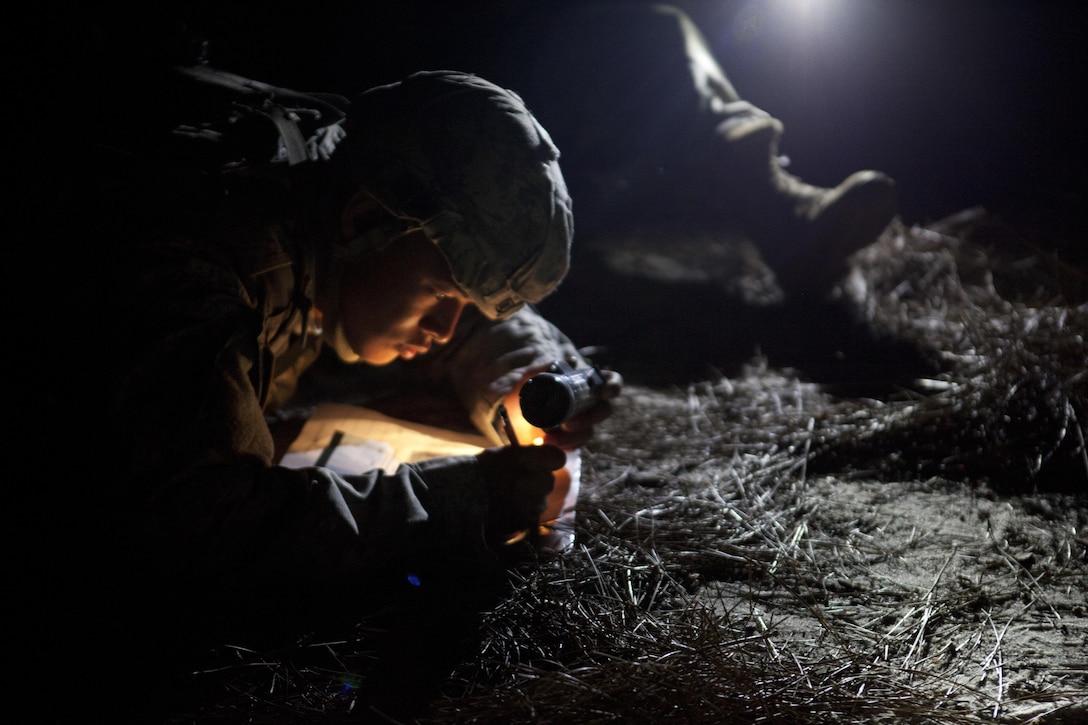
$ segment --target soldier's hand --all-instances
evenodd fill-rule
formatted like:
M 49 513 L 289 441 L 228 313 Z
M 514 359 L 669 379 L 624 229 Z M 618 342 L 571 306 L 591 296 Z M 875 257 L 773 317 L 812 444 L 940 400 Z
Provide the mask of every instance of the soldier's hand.
M 512 423 L 518 437 L 522 442 L 541 441 L 569 451 L 579 448 L 588 442 L 593 434 L 595 426 L 613 414 L 613 401 L 622 392 L 623 380 L 621 375 L 615 371 L 598 369 L 604 382 L 600 392 L 600 399 L 596 405 L 569 419 L 557 430 L 545 431 L 533 426 L 525 420 L 521 412 L 520 399 L 520 387 L 505 396 L 503 401 L 512 418 Z M 546 371 L 550 368 L 547 366 L 530 370 L 523 379 L 523 383 L 537 373 Z
M 489 509 L 487 525 L 488 543 L 500 544 L 518 532 L 536 527 L 545 508 L 548 494 L 552 491 L 555 480 L 552 472 L 562 468 L 566 462 L 566 456 L 561 449 L 550 445 L 536 446 L 514 446 L 488 449 L 477 455 L 489 495 Z

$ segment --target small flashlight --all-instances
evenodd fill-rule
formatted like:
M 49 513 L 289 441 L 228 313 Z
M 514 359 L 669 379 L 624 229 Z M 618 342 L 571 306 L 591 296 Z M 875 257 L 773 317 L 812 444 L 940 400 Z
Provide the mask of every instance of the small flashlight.
M 519 396 L 522 415 L 530 424 L 545 430 L 555 430 L 568 420 L 596 405 L 601 399 L 604 380 L 597 368 L 576 369 L 564 361 L 555 361 L 547 371 L 533 376 L 524 383 Z

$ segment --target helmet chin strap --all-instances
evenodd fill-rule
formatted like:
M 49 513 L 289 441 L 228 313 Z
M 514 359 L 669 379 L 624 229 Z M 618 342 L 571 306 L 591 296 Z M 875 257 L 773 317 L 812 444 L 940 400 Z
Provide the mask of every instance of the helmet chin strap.
M 321 335 L 324 344 L 332 348 L 341 361 L 350 364 L 359 362 L 360 357 L 351 347 L 347 340 L 343 327 L 340 311 L 343 266 L 335 263 L 325 276 L 324 281 L 325 285 L 320 296 L 320 306 L 322 330 Z
M 326 327 L 325 333 L 323 338 L 326 344 L 332 347 L 334 351 L 342 362 L 350 364 L 356 363 L 360 361 L 360 357 L 351 347 L 348 342 L 344 333 L 343 327 L 338 315 L 331 327 Z

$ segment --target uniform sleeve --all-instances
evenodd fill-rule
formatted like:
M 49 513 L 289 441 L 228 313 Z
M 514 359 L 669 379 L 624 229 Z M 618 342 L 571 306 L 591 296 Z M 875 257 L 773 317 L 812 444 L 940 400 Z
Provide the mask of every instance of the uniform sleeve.
M 498 405 L 506 394 L 514 390 L 528 372 L 536 368 L 542 368 L 556 360 L 574 357 L 581 364 L 586 364 L 573 343 L 554 325 L 541 316 L 534 308 L 527 306 L 505 320 L 491 321 L 475 310 L 467 310 L 453 340 L 430 359 L 422 361 L 430 377 L 445 377 L 457 397 L 468 411 L 474 425 L 493 442 L 502 443 L 493 424 Z
M 345 589 L 361 589 L 377 579 L 414 574 L 446 566 L 467 567 L 486 565 L 494 559 L 484 544 L 485 496 L 474 457 L 450 457 L 400 467 L 392 474 L 374 470 L 346 476 L 323 468 L 289 469 L 244 461 L 186 471 L 157 492 L 148 509 L 144 539 L 156 556 L 179 564 L 183 575 L 223 581 L 250 581 L 260 586 L 277 581 L 284 587 L 327 586 L 336 582 Z

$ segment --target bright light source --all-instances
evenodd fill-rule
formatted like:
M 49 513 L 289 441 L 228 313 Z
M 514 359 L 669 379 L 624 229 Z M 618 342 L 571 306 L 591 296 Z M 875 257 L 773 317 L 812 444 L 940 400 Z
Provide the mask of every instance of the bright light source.
M 792 9 L 800 16 L 808 16 L 814 12 L 817 5 L 821 4 L 821 0 L 791 0 Z
M 836 0 L 787 0 L 780 8 L 791 22 L 796 32 L 824 32 L 828 23 L 834 22 L 834 16 L 839 13 L 841 4 Z

